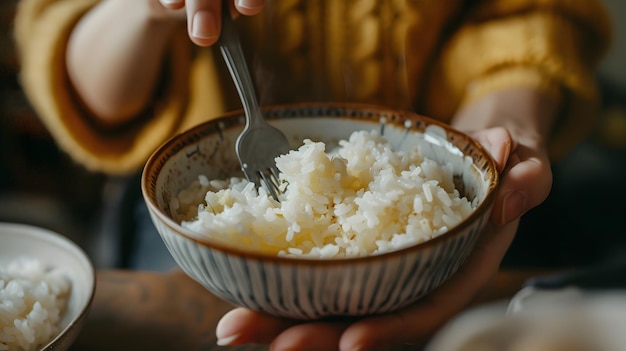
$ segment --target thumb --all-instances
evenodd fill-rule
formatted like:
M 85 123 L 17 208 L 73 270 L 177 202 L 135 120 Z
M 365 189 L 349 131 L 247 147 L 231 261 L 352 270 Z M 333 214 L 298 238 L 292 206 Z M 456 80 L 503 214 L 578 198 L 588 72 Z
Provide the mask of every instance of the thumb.
M 480 143 L 489 153 L 496 163 L 498 171 L 502 172 L 506 165 L 512 150 L 515 149 L 514 141 L 508 131 L 502 127 L 496 127 L 492 128 L 468 133 L 469 137 L 470 136 Z

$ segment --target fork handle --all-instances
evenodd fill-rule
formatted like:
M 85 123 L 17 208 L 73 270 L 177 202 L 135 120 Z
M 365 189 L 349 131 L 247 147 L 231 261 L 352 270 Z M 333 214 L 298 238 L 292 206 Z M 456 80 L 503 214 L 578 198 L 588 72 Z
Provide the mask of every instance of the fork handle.
M 230 13 L 229 0 L 222 1 L 222 27 L 219 41 L 220 49 L 234 82 L 243 106 L 246 118 L 246 124 L 245 129 L 253 128 L 264 123 L 258 103 L 254 87 L 246 62 L 235 25 Z

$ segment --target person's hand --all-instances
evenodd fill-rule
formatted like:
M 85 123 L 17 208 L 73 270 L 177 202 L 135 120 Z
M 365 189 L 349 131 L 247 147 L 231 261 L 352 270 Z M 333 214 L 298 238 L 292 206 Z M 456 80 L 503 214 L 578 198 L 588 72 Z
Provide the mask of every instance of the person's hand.
M 178 18 L 186 19 L 189 36 L 194 43 L 200 46 L 208 46 L 212 45 L 217 41 L 220 31 L 223 0 L 150 0 L 152 3 L 152 7 L 156 14 L 163 16 L 174 16 Z M 238 13 L 245 15 L 254 15 L 259 13 L 263 8 L 265 0 L 236 0 L 234 5 Z
M 319 321 L 300 323 L 290 320 L 276 318 L 242 308 L 236 308 L 223 316 L 215 332 L 221 344 L 263 343 L 271 345 L 272 350 L 359 350 L 382 349 L 405 343 L 423 344 L 443 325 L 466 307 L 497 272 L 501 261 L 516 233 L 520 216 L 531 208 L 541 203 L 547 196 L 551 187 L 552 175 L 545 145 L 545 138 L 556 110 L 556 102 L 534 91 L 523 89 L 516 89 L 493 94 L 469 106 L 458 113 L 453 122 L 455 127 L 469 133 L 491 153 L 502 174 L 501 183 L 495 201 L 490 223 L 467 261 L 453 277 L 429 295 L 413 305 L 394 313 L 340 322 Z
M 552 175 L 547 148 L 547 140 L 553 126 L 553 122 L 557 113 L 558 102 L 548 96 L 530 89 L 519 88 L 493 93 L 460 111 L 452 122 L 452 126 L 469 134 L 486 147 L 498 162 L 506 161 L 492 215 L 493 224 L 502 225 L 510 222 L 544 201 L 550 190 L 552 182 Z M 512 144 L 502 143 L 502 133 L 509 133 Z

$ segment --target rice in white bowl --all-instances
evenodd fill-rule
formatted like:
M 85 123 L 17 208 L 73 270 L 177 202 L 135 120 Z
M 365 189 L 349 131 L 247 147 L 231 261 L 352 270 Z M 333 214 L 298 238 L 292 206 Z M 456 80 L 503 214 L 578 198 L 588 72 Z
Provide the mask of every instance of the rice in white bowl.
M 0 265 L 0 350 L 23 351 L 37 350 L 49 342 L 59 331 L 59 322 L 66 307 L 71 288 L 71 284 L 68 278 L 58 269 L 48 267 L 38 260 L 30 257 L 19 257 L 4 266 Z
M 476 204 L 461 195 L 454 185 L 454 175 L 451 168 L 424 157 L 417 146 L 409 152 L 396 151 L 379 132 L 356 131 L 346 140 L 341 140 L 338 147 L 327 153 L 325 143 L 306 140 L 301 147 L 277 158 L 283 192 L 279 203 L 264 191 L 258 191 L 253 184 L 242 178 L 232 178 L 225 180 L 210 180 L 203 175 L 169 203 L 172 212 L 181 225 L 197 233 L 241 247 L 278 255 L 317 258 L 359 257 L 387 252 L 423 242 L 440 235 L 459 223 L 472 212 Z

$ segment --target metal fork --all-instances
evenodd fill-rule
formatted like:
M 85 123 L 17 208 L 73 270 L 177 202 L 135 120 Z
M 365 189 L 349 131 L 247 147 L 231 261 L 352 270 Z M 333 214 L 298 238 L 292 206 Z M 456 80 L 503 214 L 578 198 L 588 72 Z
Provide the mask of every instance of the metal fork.
M 244 129 L 237 139 L 236 144 L 236 153 L 246 178 L 258 187 L 264 186 L 271 196 L 278 201 L 280 192 L 278 181 L 279 172 L 276 166 L 275 158 L 289 151 L 288 141 L 284 134 L 279 130 L 266 122 L 259 107 L 251 77 L 247 67 L 236 28 L 230 14 L 228 1 L 222 1 L 222 28 L 219 42 L 220 48 L 234 82 L 243 105 L 246 121 Z

